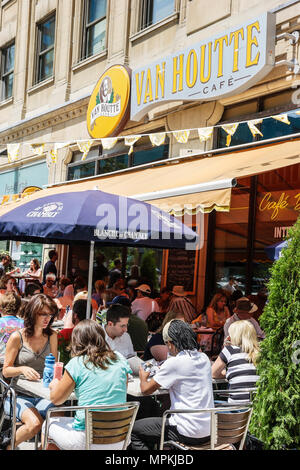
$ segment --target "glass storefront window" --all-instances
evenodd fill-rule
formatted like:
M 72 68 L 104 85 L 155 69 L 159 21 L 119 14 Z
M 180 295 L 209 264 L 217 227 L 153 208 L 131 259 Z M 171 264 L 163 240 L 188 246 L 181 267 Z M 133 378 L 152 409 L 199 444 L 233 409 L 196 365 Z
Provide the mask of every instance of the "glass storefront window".
M 245 180 L 242 188 L 232 190 L 232 195 L 230 212 L 216 212 L 216 224 L 214 242 L 215 247 L 214 254 L 214 262 L 215 280 L 214 291 L 225 287 L 228 282 L 230 277 L 234 277 L 237 280 L 239 289 L 245 292 L 246 282 L 247 239 L 248 237 L 248 221 L 249 199 L 249 186 L 250 180 Z
M 95 161 L 91 162 L 75 165 L 77 166 L 69 166 L 67 179 L 70 180 L 75 180 L 88 177 L 95 175 Z
M 300 115 L 295 113 L 300 110 L 293 110 L 287 112 L 289 123 L 282 122 L 271 117 L 263 119 L 262 123 L 255 125 L 261 131 L 262 135 L 261 137 L 258 133 L 254 138 L 250 131 L 247 122 L 241 123 L 232 137 L 229 147 L 249 143 L 256 141 L 261 141 L 292 134 L 300 132 Z M 227 133 L 220 127 L 218 129 L 217 148 L 225 148 L 226 146 Z M 274 115 L 278 115 L 278 113 L 274 113 Z
M 269 268 L 273 261 L 267 254 L 266 248 L 284 240 L 287 235 L 289 227 L 293 226 L 296 221 L 300 211 L 300 165 L 297 164 L 270 172 L 258 175 L 256 207 L 256 222 L 254 250 L 254 260 L 252 284 L 252 291 L 257 292 L 262 284 L 269 278 Z
M 128 167 L 128 156 L 127 154 L 125 155 L 121 155 L 104 159 L 99 162 L 100 167 L 99 168 L 99 172 L 100 174 L 112 172 L 124 169 Z

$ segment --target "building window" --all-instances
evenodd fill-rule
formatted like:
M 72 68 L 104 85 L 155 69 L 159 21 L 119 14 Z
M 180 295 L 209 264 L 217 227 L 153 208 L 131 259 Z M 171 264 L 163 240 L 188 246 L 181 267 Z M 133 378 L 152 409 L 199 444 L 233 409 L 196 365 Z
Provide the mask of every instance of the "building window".
M 54 58 L 55 31 L 55 14 L 49 18 L 45 21 L 39 24 L 38 27 L 37 52 L 37 64 L 36 83 L 40 82 L 48 78 L 53 76 Z
M 6 47 L 1 50 L 1 79 L 2 85 L 1 100 L 5 100 L 11 97 L 13 93 L 14 66 L 15 52 L 15 44 L 13 43 Z
M 107 0 L 85 0 L 84 24 L 83 45 L 82 55 L 82 59 L 92 56 L 104 50 L 106 42 L 106 20 Z
M 121 140 L 110 150 L 103 150 L 101 146 L 91 149 L 85 161 L 81 162 L 82 153 L 78 152 L 74 152 L 72 162 L 68 165 L 67 180 L 75 180 L 103 174 L 107 173 L 116 172 L 127 168 L 134 167 L 161 160 L 167 159 L 169 151 L 169 141 L 167 136 L 164 145 L 157 147 L 152 147 L 147 136 L 143 136 L 135 145 L 132 153 L 128 156 L 128 148 Z
M 175 4 L 174 0 L 141 0 L 141 29 L 144 29 L 151 25 L 156 23 L 160 21 L 173 13 L 175 8 Z

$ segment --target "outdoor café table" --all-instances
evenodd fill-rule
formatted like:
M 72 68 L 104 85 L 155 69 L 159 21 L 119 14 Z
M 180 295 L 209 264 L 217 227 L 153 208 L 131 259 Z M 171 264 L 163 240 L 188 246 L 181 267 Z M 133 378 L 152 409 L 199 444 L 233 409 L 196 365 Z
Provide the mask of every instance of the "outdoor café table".
M 24 393 L 28 395 L 32 396 L 36 398 L 42 398 L 50 400 L 50 389 L 43 386 L 42 378 L 36 381 L 31 381 L 26 379 L 18 378 L 18 379 L 15 385 L 15 390 L 19 393 Z M 77 401 L 76 395 L 73 391 L 69 396 L 68 400 L 73 401 Z
M 129 379 L 127 390 L 127 394 L 137 397 L 139 397 L 146 396 L 141 392 L 140 385 L 140 381 L 139 377 L 134 377 Z M 219 379 L 212 379 L 213 384 L 214 388 L 218 388 L 218 385 L 227 383 L 226 379 L 221 378 Z M 161 389 L 156 390 L 152 395 L 156 396 L 159 395 L 167 394 L 170 392 L 166 389 L 161 388 Z M 155 381 L 155 375 L 153 378 L 154 378 Z

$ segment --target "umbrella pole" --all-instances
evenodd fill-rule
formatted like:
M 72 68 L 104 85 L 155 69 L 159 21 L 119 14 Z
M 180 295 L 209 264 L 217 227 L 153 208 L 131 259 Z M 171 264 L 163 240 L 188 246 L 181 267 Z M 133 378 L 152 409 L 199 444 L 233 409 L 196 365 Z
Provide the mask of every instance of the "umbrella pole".
M 95 242 L 91 240 L 90 247 L 89 265 L 88 282 L 88 293 L 87 306 L 86 317 L 87 319 L 90 318 L 89 312 L 90 312 L 91 301 L 92 291 L 93 269 L 94 255 L 94 248 Z

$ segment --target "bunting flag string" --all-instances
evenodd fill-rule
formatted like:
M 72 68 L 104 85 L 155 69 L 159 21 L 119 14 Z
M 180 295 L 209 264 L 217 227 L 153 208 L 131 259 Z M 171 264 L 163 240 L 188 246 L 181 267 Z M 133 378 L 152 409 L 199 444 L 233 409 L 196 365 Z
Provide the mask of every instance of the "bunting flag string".
M 188 142 L 188 139 L 190 134 L 190 130 L 186 130 L 182 131 L 178 130 L 180 131 L 172 131 L 173 136 L 174 136 L 177 141 L 177 142 L 182 143 L 184 144 Z
M 7 144 L 7 148 L 8 162 L 11 163 L 15 162 L 19 158 L 20 154 L 20 149 L 21 145 L 20 143 L 16 143 L 14 144 Z
M 160 146 L 164 144 L 166 136 L 166 132 L 163 132 L 161 133 L 150 134 L 149 136 L 150 140 L 153 146 Z
M 103 149 L 108 150 L 112 149 L 117 142 L 118 140 L 117 136 L 116 138 L 102 138 L 101 140 L 100 138 Z
M 221 128 L 228 134 L 227 137 L 226 142 L 226 146 L 229 146 L 231 142 L 231 139 L 234 134 L 236 131 L 238 127 L 239 123 L 233 123 L 235 124 L 230 124 L 222 125 Z
M 124 143 L 126 146 L 130 146 L 130 148 L 128 152 L 128 156 L 129 155 L 133 152 L 133 147 L 134 143 L 136 143 L 141 137 L 141 135 L 137 135 L 135 136 L 131 136 L 125 137 L 124 142 Z
M 263 135 L 260 130 L 256 127 L 256 125 L 262 123 L 263 120 L 261 119 L 258 119 L 250 121 L 247 123 L 249 128 L 251 132 L 253 137 L 256 137 L 254 136 L 259 135 L 263 137 Z
M 280 114 L 282 115 L 270 116 L 274 119 L 284 123 L 290 125 L 290 122 L 288 118 L 287 114 Z
M 213 134 L 213 127 L 209 127 L 205 128 L 198 128 L 198 134 L 200 142 L 204 142 L 211 138 Z
M 100 142 L 104 150 L 111 150 L 119 141 L 123 140 L 124 144 L 129 147 L 128 155 L 132 154 L 134 144 L 142 137 L 149 137 L 152 146 L 159 146 L 164 144 L 167 135 L 173 135 L 177 142 L 181 144 L 187 144 L 190 138 L 191 132 L 196 132 L 201 143 L 205 142 L 213 136 L 213 132 L 215 128 L 222 128 L 227 135 L 226 140 L 226 147 L 230 146 L 232 137 L 236 132 L 240 124 L 247 124 L 250 131 L 253 137 L 257 135 L 263 136 L 263 132 L 256 126 L 268 119 L 274 119 L 287 125 L 291 124 L 288 113 L 283 113 L 276 115 L 268 116 L 263 118 L 248 120 L 225 124 L 217 124 L 213 126 L 206 127 L 143 134 L 83 140 L 78 140 L 70 142 L 40 142 L 38 143 L 34 142 L 14 143 L 6 144 L 8 163 L 15 163 L 21 156 L 25 157 L 29 152 L 22 152 L 22 146 L 29 146 L 31 154 L 41 156 L 46 154 L 46 162 L 49 167 L 57 162 L 58 150 L 71 144 L 76 144 L 78 149 L 82 152 L 82 156 L 81 160 L 84 161 L 93 145 Z M 296 115 L 300 115 L 300 109 L 290 111 Z
M 93 141 L 91 140 L 83 142 L 77 142 L 77 145 L 79 149 L 82 153 L 82 156 L 81 161 L 83 161 L 86 159 L 91 147 L 93 143 Z

